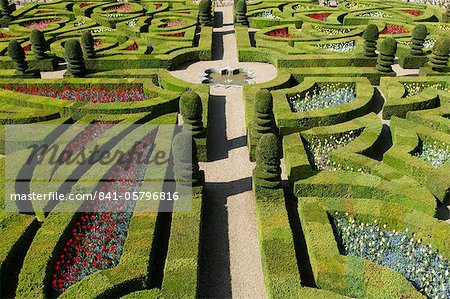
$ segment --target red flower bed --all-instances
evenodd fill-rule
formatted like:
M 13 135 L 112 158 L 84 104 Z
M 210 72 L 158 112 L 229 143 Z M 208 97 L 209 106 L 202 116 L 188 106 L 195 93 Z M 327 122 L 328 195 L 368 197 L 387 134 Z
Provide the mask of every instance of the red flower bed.
M 163 36 L 168 37 L 183 37 L 185 36 L 185 32 L 181 32 L 177 33 L 168 33 L 162 34 Z
M 190 11 L 179 11 L 179 13 L 184 14 L 190 14 Z
M 89 125 L 72 140 L 65 148 L 61 154 L 57 161 L 57 165 L 55 165 L 55 169 L 66 162 L 74 154 L 81 150 L 84 146 L 100 136 L 108 129 L 115 125 L 115 123 L 107 122 L 96 121 Z
M 157 8 L 155 9 L 160 9 L 158 8 L 162 7 L 162 4 L 160 3 L 156 3 L 153 5 Z
M 279 28 L 281 29 L 276 29 L 272 31 L 266 33 L 266 35 L 273 37 L 282 38 L 294 38 L 296 37 L 290 34 L 289 33 L 287 28 Z
M 401 10 L 404 12 L 416 17 L 421 15 L 421 12 L 416 10 L 406 9 L 405 10 Z
M 125 48 L 124 50 L 129 51 L 133 51 L 138 50 L 138 45 L 134 40 L 133 44 Z
M 132 6 L 128 4 L 123 4 L 125 5 L 121 5 L 109 7 L 104 10 L 109 11 L 123 11 L 121 12 L 130 11 L 132 10 Z
M 103 45 L 103 43 L 101 39 L 97 39 L 99 40 L 95 40 L 94 43 L 94 48 L 95 48 L 99 47 Z
M 44 96 L 72 101 L 90 103 L 102 103 L 125 102 L 130 102 L 143 101 L 148 98 L 145 94 L 142 86 L 127 84 L 120 84 L 114 87 L 102 86 L 92 86 L 88 85 L 84 86 L 58 85 L 36 85 L 31 84 L 27 85 L 5 85 L 0 88 L 2 88 L 26 94 Z
M 80 3 L 80 8 L 86 7 L 91 5 L 94 4 L 90 2 L 86 2 L 81 4 Z
M 39 14 L 52 13 L 56 11 L 54 10 L 39 10 L 35 12 L 37 13 L 35 14 Z
M 5 38 L 10 38 L 14 36 L 5 33 L 1 33 L 0 31 L 0 39 Z
M 397 25 L 387 24 L 384 29 L 379 33 L 382 34 L 389 34 L 393 35 L 400 34 L 410 33 L 410 31 L 406 29 L 399 25 Z
M 307 16 L 314 19 L 322 21 L 324 21 L 332 14 L 330 13 L 315 13 L 311 14 L 308 14 Z
M 27 45 L 22 47 L 25 52 L 27 52 L 31 51 L 31 44 L 29 44 Z
M 83 278 L 99 270 L 111 268 L 119 263 L 123 248 L 126 239 L 134 205 L 134 201 L 119 200 L 115 201 L 103 200 L 97 197 L 95 201 L 90 201 L 85 203 L 90 212 L 79 213 L 70 234 L 57 257 L 54 265 L 51 284 L 55 295 L 60 295 L 69 287 Z M 116 193 L 122 195 L 129 192 L 139 192 L 148 165 L 144 162 L 152 153 L 157 130 L 156 128 L 131 148 L 126 154 L 124 162 L 115 164 L 106 175 L 107 179 L 103 180 L 98 184 L 93 193 L 112 194 Z
M 33 22 L 25 24 L 25 27 L 32 30 L 39 30 L 47 28 L 49 23 L 52 23 L 60 21 L 60 18 L 55 18 L 53 19 L 48 19 L 36 22 Z

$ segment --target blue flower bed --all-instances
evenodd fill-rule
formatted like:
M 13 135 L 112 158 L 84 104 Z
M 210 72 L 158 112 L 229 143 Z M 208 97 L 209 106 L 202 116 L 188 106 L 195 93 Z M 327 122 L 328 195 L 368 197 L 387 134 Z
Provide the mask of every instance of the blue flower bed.
M 292 94 L 287 96 L 288 100 L 291 105 L 293 112 L 304 112 L 326 108 L 332 107 L 347 103 L 355 99 L 356 97 L 356 93 L 354 84 L 340 83 L 328 83 L 316 86 L 304 94 L 302 93 Z
M 353 218 L 347 214 L 345 215 L 336 212 L 333 218 L 333 222 L 338 241 L 342 247 L 343 254 L 347 255 L 360 257 L 373 262 L 377 264 L 388 268 L 401 274 L 413 284 L 415 288 L 428 298 L 450 298 L 450 261 L 447 260 L 429 245 L 422 243 L 421 239 L 416 238 L 414 234 L 410 235 L 407 230 L 403 231 L 388 230 L 386 225 L 380 225 L 376 220 L 372 223 L 359 223 Z

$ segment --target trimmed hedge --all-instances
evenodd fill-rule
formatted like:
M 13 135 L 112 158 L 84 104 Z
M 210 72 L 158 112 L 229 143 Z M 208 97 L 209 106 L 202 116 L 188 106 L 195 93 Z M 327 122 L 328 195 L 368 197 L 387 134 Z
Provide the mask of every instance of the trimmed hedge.
M 421 238 L 424 244 L 430 244 L 448 259 L 450 251 L 450 244 L 445 236 L 450 233 L 448 225 L 420 212 L 392 203 L 387 203 L 383 201 L 368 199 L 328 198 L 299 198 L 299 216 L 304 232 L 313 271 L 316 282 L 320 287 L 353 297 L 364 298 L 424 298 L 421 294 L 400 274 L 366 260 L 357 257 L 341 255 L 335 239 L 329 216 L 335 212 L 346 212 L 353 216 L 360 221 L 372 221 L 377 220 L 387 224 L 390 229 L 403 230 L 407 228 L 416 234 L 415 238 Z

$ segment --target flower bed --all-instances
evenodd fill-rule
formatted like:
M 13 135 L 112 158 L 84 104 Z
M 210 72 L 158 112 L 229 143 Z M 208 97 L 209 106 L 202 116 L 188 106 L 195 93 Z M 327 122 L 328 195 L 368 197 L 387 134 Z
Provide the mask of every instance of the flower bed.
M 401 11 L 404 12 L 416 17 L 421 15 L 421 12 L 417 10 L 408 9 L 405 9 Z
M 326 21 L 327 19 L 331 14 L 332 13 L 315 13 L 311 14 L 307 14 L 307 16 L 313 19 L 319 20 L 322 21 Z
M 99 47 L 103 45 L 103 41 L 100 39 L 96 40 L 94 42 L 94 48 L 95 48 Z
M 373 12 L 369 12 L 358 15 L 358 17 L 378 18 L 392 18 L 392 15 L 390 15 L 386 13 L 379 11 L 375 11 Z
M 349 33 L 349 32 L 353 30 L 350 28 L 330 28 L 319 26 L 314 26 L 313 29 L 319 32 L 324 33 L 328 35 L 337 35 Z
M 440 142 L 428 140 L 423 141 L 418 149 L 414 154 L 416 156 L 424 160 L 434 167 L 434 168 L 438 168 L 445 164 L 446 162 L 450 160 L 450 145 Z
M 342 246 L 343 254 L 360 257 L 400 273 L 411 282 L 413 286 L 428 298 L 450 298 L 450 261 L 446 260 L 437 251 L 433 250 L 431 245 L 422 244 L 421 239 L 416 239 L 414 234 L 410 235 L 407 229 L 404 231 L 388 230 L 386 224 L 381 227 L 376 220 L 372 223 L 358 223 L 350 216 L 341 214 L 336 212 L 333 218 L 333 222 L 338 241 Z
M 270 31 L 266 33 L 265 34 L 265 35 L 273 37 L 282 38 L 295 38 L 295 36 L 289 33 L 288 28 L 284 27 L 286 28 L 281 28 Z
M 99 270 L 114 267 L 119 263 L 131 218 L 135 201 L 111 201 L 96 197 L 96 200 L 88 203 L 95 212 L 80 213 L 70 236 L 63 247 L 60 254 L 55 263 L 52 284 L 53 291 L 57 295 L 61 294 L 69 287 L 83 278 Z M 94 191 L 106 194 L 123 194 L 139 191 L 148 164 L 136 161 L 144 161 L 152 152 L 154 135 L 153 131 L 137 143 L 127 153 L 127 161 L 115 164 L 109 172 L 109 177 L 98 184 Z
M 162 34 L 162 36 L 169 37 L 183 37 L 185 36 L 185 32 L 181 32 L 177 33 L 166 33 Z
M 356 98 L 355 86 L 350 83 L 326 83 L 319 86 L 317 85 L 305 94 L 299 93 L 287 96 L 288 101 L 291 105 L 292 110 L 295 112 L 304 112 L 332 107 L 350 102 Z
M 12 35 L 0 32 L 0 39 L 7 38 L 9 38 L 14 37 Z
M 62 19 L 58 18 L 53 18 L 55 19 L 47 19 L 39 21 L 35 21 L 28 23 L 27 22 L 24 26 L 29 29 L 34 30 L 40 30 L 44 29 L 48 27 L 48 24 L 60 21 Z
M 130 27 L 135 27 L 137 25 L 137 21 L 139 20 L 136 19 L 134 19 L 128 22 L 126 22 L 126 25 Z
M 125 48 L 124 50 L 129 51 L 134 51 L 139 49 L 137 48 L 139 48 L 137 43 L 134 41 L 133 44 Z
M 86 7 L 91 5 L 94 4 L 90 2 L 86 2 L 81 4 L 80 3 L 80 8 Z
M 266 11 L 259 12 L 252 15 L 252 17 L 262 18 L 266 19 L 277 20 L 281 20 L 281 17 L 277 16 L 273 14 L 272 10 L 264 10 Z
M 73 155 L 81 150 L 87 144 L 91 142 L 95 139 L 102 135 L 108 129 L 115 125 L 115 123 L 107 122 L 96 121 L 89 125 L 81 132 L 66 146 L 61 154 L 58 158 L 57 162 L 54 168 L 53 172 L 60 166 L 70 159 Z
M 123 12 L 130 11 L 132 10 L 132 6 L 128 4 L 125 4 L 121 5 L 108 7 L 103 10 L 108 11 L 119 11 Z
M 410 31 L 399 25 L 387 24 L 386 25 L 380 32 L 380 34 L 391 34 L 389 35 L 403 34 L 410 33 Z
M 432 49 L 436 41 L 437 40 L 433 38 L 429 38 L 425 40 L 424 45 L 424 49 L 428 49 L 426 50 Z M 412 41 L 408 40 L 410 41 L 400 41 L 397 43 L 404 45 L 410 46 L 412 43 Z
M 142 86 L 136 85 L 123 84 L 112 87 L 83 85 L 79 86 L 73 85 L 37 85 L 31 84 L 29 85 L 4 85 L 2 88 L 26 94 L 43 96 L 85 103 L 103 103 L 126 102 L 144 101 L 148 98 L 145 94 Z
M 447 85 L 443 82 L 438 83 L 430 82 L 402 82 L 402 86 L 403 85 L 405 89 L 405 93 L 402 98 L 408 98 L 416 95 L 422 92 L 427 89 L 432 89 L 445 91 L 450 92 L 450 90 L 445 86 Z
M 364 3 L 354 2 L 350 2 L 345 5 L 345 7 L 351 10 L 360 9 L 369 8 L 374 6 L 369 4 Z
M 331 135 L 323 137 L 324 136 L 316 136 L 308 137 L 306 141 L 306 150 L 308 155 L 308 159 L 310 163 L 314 170 L 325 171 L 335 171 L 343 168 L 343 165 L 337 165 L 329 160 L 329 157 L 332 152 L 348 144 L 359 136 L 362 132 L 362 130 L 352 131 L 354 130 L 340 134 Z
M 173 22 L 169 22 L 163 25 L 163 28 L 168 28 L 180 26 L 184 23 L 181 21 L 175 21 Z
M 81 20 L 73 24 L 74 27 L 78 27 L 83 26 L 87 23 L 86 22 L 85 20 Z
M 355 41 L 350 41 L 346 42 L 339 43 L 321 44 L 317 44 L 316 47 L 322 49 L 335 52 L 340 52 L 344 53 L 353 51 L 355 49 L 356 45 L 355 46 Z

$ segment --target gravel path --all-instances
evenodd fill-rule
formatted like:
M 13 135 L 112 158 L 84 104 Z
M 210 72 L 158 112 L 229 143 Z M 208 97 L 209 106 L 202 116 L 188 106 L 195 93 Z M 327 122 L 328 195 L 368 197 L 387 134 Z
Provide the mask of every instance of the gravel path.
M 204 224 L 202 228 L 202 241 L 200 287 L 200 298 L 266 298 L 264 287 L 262 268 L 258 242 L 255 208 L 255 200 L 252 192 L 251 177 L 254 166 L 249 160 L 246 136 L 244 102 L 241 88 L 212 87 L 209 105 L 208 149 L 210 162 L 202 163 L 201 167 L 205 170 L 206 181 L 205 188 Z M 239 63 L 233 21 L 232 6 L 216 8 L 213 44 L 214 44 L 213 61 L 204 61 L 181 67 L 180 70 L 171 72 L 176 77 L 194 83 L 198 83 L 204 69 L 208 68 L 235 67 L 251 68 L 255 73 L 257 83 L 271 80 L 276 77 L 277 71 L 273 65 L 254 63 Z

